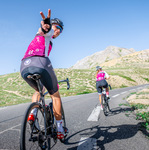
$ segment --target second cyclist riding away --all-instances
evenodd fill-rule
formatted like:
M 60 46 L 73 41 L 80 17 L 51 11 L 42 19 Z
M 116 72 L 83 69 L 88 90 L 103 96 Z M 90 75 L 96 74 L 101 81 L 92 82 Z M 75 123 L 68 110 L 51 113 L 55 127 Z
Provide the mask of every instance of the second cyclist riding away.
M 103 91 L 102 87 L 104 87 L 106 90 L 106 94 L 108 101 L 110 99 L 109 95 L 109 91 L 108 84 L 106 80 L 110 78 L 108 74 L 104 71 L 103 71 L 101 66 L 97 66 L 96 69 L 97 73 L 96 71 L 96 86 L 99 96 L 99 100 L 101 105 L 101 109 L 103 109 L 101 96 L 102 94 L 102 89 Z

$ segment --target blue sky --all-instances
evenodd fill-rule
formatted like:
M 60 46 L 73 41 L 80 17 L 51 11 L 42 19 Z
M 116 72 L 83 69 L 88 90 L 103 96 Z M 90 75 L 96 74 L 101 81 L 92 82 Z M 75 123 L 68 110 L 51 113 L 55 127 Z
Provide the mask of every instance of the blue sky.
M 0 75 L 11 73 L 19 71 L 20 67 L 21 60 L 29 44 L 34 37 L 37 31 L 40 26 L 41 17 L 39 13 L 42 11 L 47 15 L 47 11 L 50 7 L 51 11 L 51 18 L 57 17 L 61 19 L 64 23 L 64 28 L 63 32 L 57 39 L 53 40 L 53 48 L 51 53 L 49 57 L 52 62 L 54 68 L 67 68 L 72 66 L 79 60 L 96 52 L 103 50 L 107 47 L 111 45 L 126 48 L 133 48 L 137 51 L 149 49 L 148 39 L 149 37 L 149 1 L 147 0 L 41 0 L 21 0 L 23 1 L 15 0 L 6 0 L 0 2 L 0 51 L 1 55 L 0 62 Z

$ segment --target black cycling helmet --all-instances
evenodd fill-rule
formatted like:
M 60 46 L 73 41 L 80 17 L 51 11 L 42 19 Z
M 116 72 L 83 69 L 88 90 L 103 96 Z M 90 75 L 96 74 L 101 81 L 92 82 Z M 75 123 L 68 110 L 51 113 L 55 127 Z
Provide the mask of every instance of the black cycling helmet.
M 99 71 L 97 70 L 102 69 L 102 67 L 100 66 L 96 66 L 96 71 Z
M 59 24 L 63 30 L 63 26 L 64 26 L 62 21 L 60 19 L 56 18 L 52 19 L 51 18 L 51 22 L 52 24 L 56 23 L 54 24 Z

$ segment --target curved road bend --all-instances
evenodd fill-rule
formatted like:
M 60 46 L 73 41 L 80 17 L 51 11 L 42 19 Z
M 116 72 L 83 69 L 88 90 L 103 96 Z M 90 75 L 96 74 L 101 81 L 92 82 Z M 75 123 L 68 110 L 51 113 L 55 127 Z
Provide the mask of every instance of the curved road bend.
M 130 112 L 130 108 L 125 106 L 120 106 L 118 105 L 127 102 L 123 99 L 130 93 L 135 92 L 144 88 L 149 87 L 149 84 L 141 85 L 137 86 L 113 90 L 110 91 L 110 98 L 111 96 L 110 106 L 112 110 L 108 117 L 105 117 L 98 104 L 98 94 L 96 93 L 81 95 L 77 96 L 73 96 L 62 98 L 64 108 L 66 117 L 67 125 L 70 131 L 65 144 L 58 142 L 53 148 L 53 150 L 101 150 L 149 150 L 149 141 L 142 132 L 138 130 L 140 123 L 139 121 L 135 120 L 135 116 Z M 21 104 L 13 106 L 6 107 L 0 108 L 0 150 L 19 150 L 19 141 L 20 129 L 23 115 L 25 111 L 29 104 L 29 103 L 25 104 Z M 51 100 L 47 100 L 48 103 Z

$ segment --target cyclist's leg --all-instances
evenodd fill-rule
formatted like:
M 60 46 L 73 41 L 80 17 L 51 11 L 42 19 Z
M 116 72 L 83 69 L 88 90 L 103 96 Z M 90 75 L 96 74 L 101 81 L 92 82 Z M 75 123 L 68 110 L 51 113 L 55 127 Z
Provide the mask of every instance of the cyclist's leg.
M 32 102 L 36 102 L 39 101 L 40 97 L 40 93 L 37 91 L 36 90 L 32 97 Z
M 99 95 L 99 101 L 102 106 L 101 94 L 102 96 L 102 87 L 100 85 L 100 81 L 97 81 L 96 84 L 97 91 Z
M 42 83 L 48 91 L 52 99 L 53 103 L 54 113 L 54 117 L 55 115 L 56 120 L 61 120 L 61 100 L 60 95 L 58 89 L 58 82 L 54 71 L 50 61 L 51 60 L 47 59 L 47 63 L 45 64 L 43 73 L 41 75 L 41 81 Z M 42 59 L 41 57 L 41 61 L 43 61 Z M 49 65 L 46 64 L 51 64 Z M 51 67 L 48 67 L 49 66 Z
M 57 120 L 61 120 L 62 116 L 61 115 L 61 100 L 60 95 L 58 90 L 56 93 L 55 91 L 55 93 L 51 95 L 51 97 L 53 101 L 53 109 L 54 115 L 56 119 Z
M 68 130 L 66 126 L 65 118 L 64 113 L 64 112 L 62 109 L 62 105 L 60 95 L 58 90 L 57 92 L 56 92 L 53 94 L 51 96 L 53 103 L 53 109 L 54 115 L 56 119 L 57 129 L 57 138 L 60 139 L 61 142 L 64 142 L 65 140 L 66 135 L 67 137 Z M 61 112 L 63 111 L 63 113 Z
M 104 83 L 105 81 L 105 85 L 102 87 L 106 88 L 106 95 L 108 98 L 109 100 L 109 89 L 107 81 L 105 79 Z
M 62 112 L 61 114 L 62 110 L 61 112 L 62 104 L 60 94 L 58 90 L 53 94 L 54 93 L 50 93 L 51 99 L 52 97 L 53 105 L 53 111 L 56 121 L 57 126 L 58 134 L 57 134 L 59 139 L 63 139 L 65 135 L 63 127 Z
M 57 92 L 56 92 L 53 94 L 51 96 L 53 103 L 53 110 L 55 118 L 56 118 L 57 128 L 59 135 L 58 134 L 59 137 L 58 138 L 64 137 L 64 133 L 63 135 L 64 131 L 63 126 L 62 115 L 61 111 L 62 112 L 61 110 L 62 106 L 60 95 L 58 90 Z
M 32 97 L 32 103 L 35 102 L 39 101 L 40 99 L 40 95 L 39 91 L 35 91 L 35 92 Z M 45 87 L 43 85 L 42 93 L 46 92 L 45 91 Z
M 56 119 L 57 125 L 57 129 L 60 136 L 57 138 L 61 137 L 60 138 L 62 137 L 63 139 L 64 135 L 64 130 L 62 125 L 63 121 L 62 121 L 61 104 L 61 99 L 60 94 L 58 90 L 58 83 L 54 70 L 50 61 L 48 58 L 43 58 L 41 57 L 40 59 L 42 63 L 43 65 L 44 63 L 44 70 L 42 74 L 41 75 L 41 81 L 42 83 L 48 91 L 52 99 L 53 103 L 53 109 L 54 115 Z
M 108 98 L 109 96 L 109 87 L 106 88 L 106 94 Z
M 101 110 L 103 110 L 103 103 L 102 92 L 97 94 L 99 94 L 99 103 L 100 101 Z M 102 91 L 102 88 L 101 89 Z
M 98 93 L 99 95 L 99 101 L 101 105 L 102 103 L 101 97 L 102 93 Z

